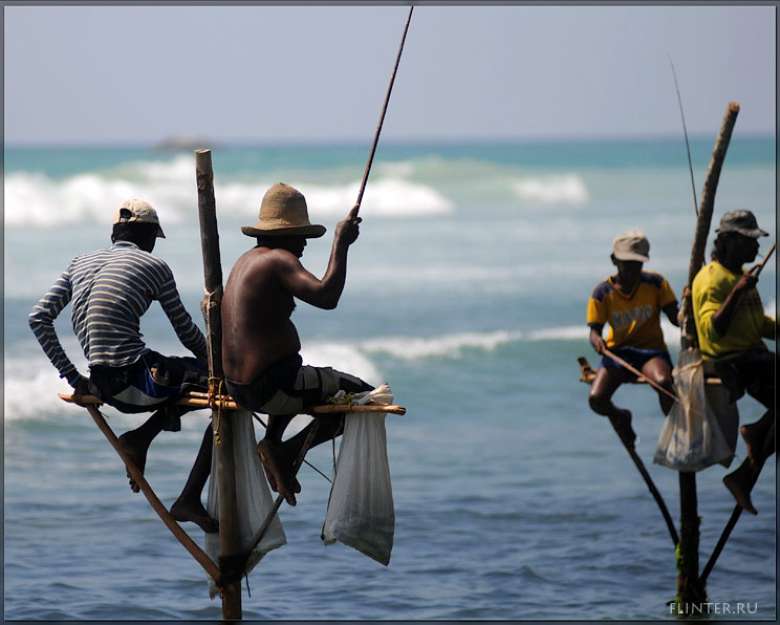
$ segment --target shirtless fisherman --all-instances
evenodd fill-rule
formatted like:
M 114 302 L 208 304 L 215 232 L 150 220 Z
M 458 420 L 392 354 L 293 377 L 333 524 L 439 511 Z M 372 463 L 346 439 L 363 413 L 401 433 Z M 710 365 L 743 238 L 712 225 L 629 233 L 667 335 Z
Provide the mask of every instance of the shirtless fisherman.
M 588 301 L 587 312 L 587 324 L 590 328 L 589 340 L 595 351 L 602 355 L 602 366 L 598 370 L 590 390 L 589 403 L 595 413 L 609 417 L 623 441 L 630 446 L 634 445 L 635 435 L 632 428 L 630 411 L 617 407 L 611 399 L 616 390 L 624 383 L 632 381 L 637 377 L 604 353 L 605 347 L 642 372 L 644 376 L 673 392 L 672 365 L 660 325 L 660 310 L 678 327 L 678 302 L 668 282 L 660 274 L 642 271 L 643 264 L 649 260 L 649 242 L 641 231 L 631 230 L 617 236 L 613 241 L 612 263 L 617 267 L 617 273 L 597 285 Z M 668 414 L 673 402 L 668 396 L 658 393 L 663 414 Z M 602 336 L 602 330 L 607 321 L 611 327 L 606 342 Z
M 748 458 L 734 471 L 724 477 L 724 482 L 740 506 L 753 514 L 757 512 L 751 501 L 750 492 L 765 460 L 775 452 L 775 354 L 769 350 L 762 339 L 776 339 L 777 325 L 776 320 L 766 315 L 756 287 L 758 278 L 752 272 L 743 272 L 743 265 L 754 261 L 759 248 L 758 238 L 769 235 L 759 227 L 753 212 L 745 210 L 725 212 L 720 222 L 712 254 L 712 261 L 700 270 L 693 281 L 692 294 L 693 309 L 700 349 L 703 358 L 710 362 L 735 401 L 747 393 L 768 409 L 756 423 L 740 426 L 740 432 L 747 445 Z
M 259 449 L 271 487 L 285 497 L 290 506 L 296 504 L 295 493 L 300 491 L 300 485 L 294 477 L 293 466 L 310 426 L 283 443 L 282 436 L 291 419 L 309 406 L 318 404 L 338 391 L 357 392 L 372 390 L 371 386 L 356 377 L 325 367 L 303 366 L 299 353 L 301 346 L 297 330 L 290 318 L 295 306 L 294 297 L 321 309 L 335 309 L 345 285 L 348 248 L 358 238 L 360 218 L 356 207 L 337 225 L 327 270 L 321 281 L 306 270 L 300 262 L 308 238 L 318 238 L 326 232 L 324 226 L 310 224 L 305 197 L 296 189 L 280 182 L 268 189 L 262 200 L 257 224 L 241 228 L 244 234 L 257 239 L 257 245 L 239 258 L 233 268 L 225 288 L 222 304 L 222 358 L 227 390 L 243 408 L 269 414 L 268 427 Z M 322 419 L 312 446 L 330 440 L 343 432 L 343 414 Z
M 51 362 L 74 389 L 76 395 L 92 393 L 105 403 L 127 413 L 147 412 L 158 408 L 144 424 L 120 437 L 120 442 L 139 470 L 143 473 L 148 449 L 153 439 L 163 430 L 176 431 L 180 430 L 180 415 L 187 410 L 172 404 L 189 387 L 207 385 L 206 346 L 205 338 L 182 305 L 171 270 L 163 260 L 152 255 L 157 238 L 165 238 L 156 211 L 144 200 L 130 198 L 115 213 L 110 248 L 75 257 L 67 269 L 34 307 L 29 317 L 29 325 Z M 208 425 L 199 452 L 183 491 L 171 508 L 171 514 L 179 521 L 193 521 L 207 532 L 216 532 L 219 526 L 207 513 L 199 498 L 210 471 L 213 429 Z M 168 357 L 148 349 L 140 337 L 140 318 L 154 300 L 158 300 L 181 341 L 197 358 Z M 72 326 L 89 364 L 90 379 L 81 375 L 65 353 L 55 331 L 54 320 L 72 299 Z M 138 492 L 140 487 L 130 478 L 131 490 Z

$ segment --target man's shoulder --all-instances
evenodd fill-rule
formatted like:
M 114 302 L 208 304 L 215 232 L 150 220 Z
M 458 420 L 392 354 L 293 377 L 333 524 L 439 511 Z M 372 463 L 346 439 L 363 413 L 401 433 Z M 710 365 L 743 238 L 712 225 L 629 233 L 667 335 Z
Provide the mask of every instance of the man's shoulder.
M 597 300 L 595 301 L 603 302 L 608 295 L 615 289 L 613 285 L 608 278 L 607 278 L 597 284 L 594 288 L 591 294 L 592 299 Z
M 288 266 L 300 264 L 299 258 L 286 249 L 278 248 L 265 248 L 257 247 L 248 251 L 240 257 L 238 263 L 243 263 L 248 265 L 253 269 L 264 271 L 277 269 Z
M 648 284 L 656 288 L 661 288 L 665 280 L 661 274 L 654 272 L 646 271 L 642 271 L 640 275 L 640 283 Z
M 709 263 L 703 265 L 696 274 L 693 281 L 693 287 L 708 285 L 723 279 L 727 276 L 718 262 L 713 260 Z

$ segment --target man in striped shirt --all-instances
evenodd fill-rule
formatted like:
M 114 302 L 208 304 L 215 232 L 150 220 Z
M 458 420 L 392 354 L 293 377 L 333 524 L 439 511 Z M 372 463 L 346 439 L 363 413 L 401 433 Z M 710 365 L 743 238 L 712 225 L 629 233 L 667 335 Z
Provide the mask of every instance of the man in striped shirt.
M 120 442 L 143 474 L 149 445 L 161 430 L 178 431 L 184 409 L 173 404 L 187 388 L 207 385 L 206 340 L 181 303 L 172 272 L 165 262 L 151 254 L 157 238 L 164 236 L 155 210 L 144 200 L 132 199 L 123 203 L 115 214 L 111 247 L 74 258 L 67 269 L 34 307 L 29 317 L 30 327 L 52 363 L 78 394 L 91 393 L 123 412 L 134 413 L 156 410 L 144 424 L 120 437 Z M 209 424 L 187 483 L 170 511 L 177 520 L 194 522 L 207 532 L 217 531 L 217 522 L 209 517 L 199 498 L 210 470 L 213 432 Z M 182 344 L 194 354 L 196 358 L 166 357 L 146 347 L 140 334 L 140 318 L 148 309 L 153 300 L 158 300 Z M 54 322 L 68 302 L 72 302 L 72 326 L 89 364 L 89 380 L 81 375 L 65 353 L 55 331 Z M 141 490 L 131 477 L 130 486 L 135 493 Z

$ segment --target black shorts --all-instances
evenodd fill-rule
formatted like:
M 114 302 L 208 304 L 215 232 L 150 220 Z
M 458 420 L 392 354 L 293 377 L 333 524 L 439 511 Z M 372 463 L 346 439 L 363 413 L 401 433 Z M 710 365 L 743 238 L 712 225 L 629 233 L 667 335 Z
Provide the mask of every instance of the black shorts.
M 774 411 L 776 358 L 774 353 L 767 349 L 758 348 L 745 351 L 725 358 L 712 361 L 714 370 L 729 390 L 732 401 L 736 401 L 743 396 L 746 392 L 769 409 Z

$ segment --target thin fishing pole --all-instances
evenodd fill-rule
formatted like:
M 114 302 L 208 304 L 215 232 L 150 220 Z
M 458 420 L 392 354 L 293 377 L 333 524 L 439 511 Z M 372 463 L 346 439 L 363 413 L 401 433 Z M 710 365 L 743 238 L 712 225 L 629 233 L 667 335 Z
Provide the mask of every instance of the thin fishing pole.
M 673 76 L 678 102 L 685 139 L 689 169 L 693 194 L 694 210 L 698 218 L 698 203 L 696 193 L 690 146 L 689 141 L 686 122 L 683 107 L 678 81 L 674 65 L 670 55 L 669 56 L 669 60 Z
M 303 463 L 310 467 L 312 469 L 324 478 L 329 482 L 332 482 L 331 479 L 314 465 L 307 460 L 303 459 Z M 253 412 L 252 414 L 255 419 L 267 430 L 267 425 L 257 414 Z
M 414 6 L 412 5 L 409 12 L 398 51 L 394 67 L 389 84 L 372 145 L 364 173 L 356 202 L 356 206 L 359 208 L 361 204 L 380 135 L 385 117 L 389 101 L 405 42 L 413 12 Z

